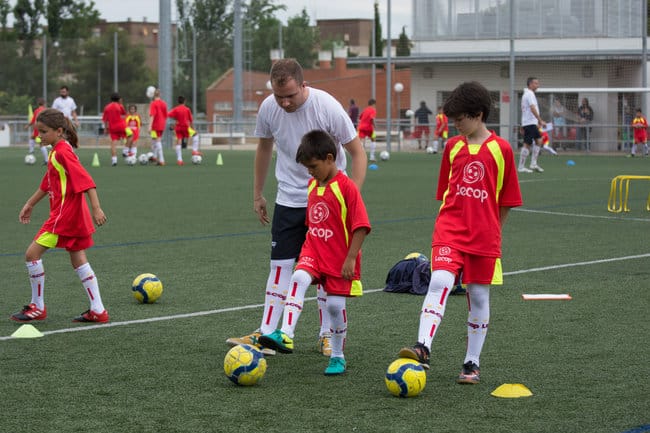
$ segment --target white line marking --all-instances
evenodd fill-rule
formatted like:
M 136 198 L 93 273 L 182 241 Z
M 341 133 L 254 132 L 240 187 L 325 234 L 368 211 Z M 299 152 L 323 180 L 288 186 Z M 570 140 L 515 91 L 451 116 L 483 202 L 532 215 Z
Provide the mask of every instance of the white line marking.
M 553 215 L 560 216 L 564 216 L 584 218 L 603 219 L 611 220 L 632 221 L 650 222 L 650 218 L 627 217 L 623 217 L 624 213 L 619 216 L 602 215 L 576 214 L 572 213 L 538 210 L 522 208 L 513 208 L 512 211 L 520 212 L 535 213 Z
M 129 325 L 196 317 L 258 308 L 263 308 L 263 303 L 243 306 L 226 308 L 204 311 L 143 319 L 92 325 L 81 325 L 78 327 L 46 331 L 41 332 L 45 335 L 83 331 Z M 582 266 L 586 266 L 605 263 L 646 258 L 650 257 L 650 253 L 643 254 L 596 260 L 534 268 L 502 273 L 504 276 L 524 274 L 528 273 Z M 384 291 L 383 289 L 364 290 L 365 295 L 366 294 Z M 14 338 L 10 336 L 2 336 L 0 341 L 12 340 Z M 312 301 L 318 299 L 315 297 L 305 298 L 305 301 Z

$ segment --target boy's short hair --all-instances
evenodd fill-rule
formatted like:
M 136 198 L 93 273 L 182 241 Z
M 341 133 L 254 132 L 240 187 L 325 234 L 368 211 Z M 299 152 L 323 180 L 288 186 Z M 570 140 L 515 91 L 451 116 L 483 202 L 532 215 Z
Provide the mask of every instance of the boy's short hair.
M 302 164 L 313 159 L 322 160 L 326 160 L 328 154 L 331 154 L 335 161 L 337 156 L 337 149 L 336 142 L 330 134 L 322 130 L 312 130 L 303 136 L 296 154 L 296 162 Z
M 443 106 L 443 111 L 451 120 L 463 115 L 473 118 L 483 115 L 481 121 L 485 122 L 489 115 L 492 104 L 490 93 L 483 85 L 475 81 L 470 82 L 465 82 L 456 87 L 448 97 Z
M 184 96 L 178 96 L 177 99 L 177 101 L 179 104 L 183 104 L 185 101 L 186 100 Z
M 119 93 L 115 92 L 113 93 L 112 93 L 110 98 L 112 102 L 118 102 L 120 100 L 120 96 Z

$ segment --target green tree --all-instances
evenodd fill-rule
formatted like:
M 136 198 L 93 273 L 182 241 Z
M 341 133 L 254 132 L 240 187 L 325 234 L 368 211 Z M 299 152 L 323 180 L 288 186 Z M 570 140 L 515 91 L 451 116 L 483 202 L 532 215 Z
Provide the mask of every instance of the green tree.
M 100 17 L 99 13 L 95 8 L 95 4 L 91 0 L 87 5 L 85 0 L 48 0 L 46 9 L 47 27 L 48 33 L 53 40 L 80 38 L 86 38 L 90 36 L 93 28 L 99 23 Z
M 314 64 L 317 58 L 317 54 L 315 48 L 318 43 L 318 32 L 316 28 L 309 25 L 310 20 L 305 8 L 299 15 L 289 18 L 286 31 L 286 38 L 283 38 L 285 42 L 285 57 L 297 59 L 304 68 L 311 68 Z
M 410 56 L 412 44 L 405 31 L 406 26 L 402 26 L 402 31 L 399 37 L 396 49 L 396 56 Z
M 282 45 L 284 48 L 285 31 L 281 22 L 274 15 L 279 11 L 286 10 L 286 6 L 282 5 L 272 5 L 270 1 L 266 0 L 251 0 L 246 9 L 243 19 L 244 25 L 244 46 L 249 45 L 250 49 L 243 49 L 250 54 L 249 58 L 244 60 L 250 62 L 250 69 L 256 71 L 269 71 L 271 64 L 269 53 L 271 49 L 279 49 L 280 35 L 282 35 Z
M 375 36 L 375 51 L 373 54 L 372 47 L 372 41 L 370 46 L 369 51 L 372 57 L 378 56 L 382 56 L 384 47 L 384 39 L 382 39 L 382 30 L 380 18 L 379 7 L 378 1 L 374 3 L 374 14 Z

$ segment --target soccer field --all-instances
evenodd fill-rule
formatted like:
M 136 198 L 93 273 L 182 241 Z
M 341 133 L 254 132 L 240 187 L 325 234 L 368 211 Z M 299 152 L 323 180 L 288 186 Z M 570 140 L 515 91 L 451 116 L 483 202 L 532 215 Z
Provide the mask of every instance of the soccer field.
M 248 333 L 260 324 L 270 246 L 270 228 L 261 226 L 252 210 L 253 151 L 221 151 L 223 165 L 216 165 L 217 151 L 207 150 L 202 166 L 108 166 L 108 150 L 98 150 L 102 167 L 89 167 L 96 150 L 80 149 L 78 153 L 94 178 L 108 223 L 94 233 L 95 247 L 87 251 L 112 322 L 98 326 L 71 323 L 71 319 L 88 308 L 88 300 L 64 250 L 45 254 L 47 321 L 33 323 L 45 336 L 34 340 L 8 337 L 21 326 L 8 318 L 29 301 L 30 292 L 23 252 L 49 212 L 47 200 L 39 203 L 28 226 L 18 223 L 18 211 L 40 183 L 44 167 L 23 165 L 24 149 L 0 149 L 0 216 L 3 226 L 0 260 L 3 295 L 0 304 L 0 431 L 43 432 L 403 432 L 650 432 L 650 359 L 648 309 L 650 305 L 650 213 L 645 210 L 650 183 L 638 180 L 631 185 L 629 214 L 608 213 L 607 202 L 611 179 L 618 174 L 650 175 L 650 159 L 615 156 L 577 155 L 539 158 L 545 174 L 520 174 L 524 206 L 511 212 L 504 229 L 503 258 L 505 285 L 492 289 L 490 329 L 481 360 L 481 385 L 461 386 L 454 383 L 465 354 L 467 307 L 464 297 L 452 297 L 433 347 L 425 391 L 417 398 L 399 399 L 387 393 L 383 373 L 401 347 L 415 343 L 422 296 L 381 292 L 389 267 L 413 250 L 429 254 L 432 227 L 439 203 L 433 199 L 441 155 L 395 153 L 375 171 L 369 171 L 363 191 L 373 230 L 364 243 L 363 279 L 366 295 L 348 302 L 347 374 L 333 378 L 322 375 L 328 360 L 317 352 L 317 312 L 313 289 L 297 329 L 294 354 L 267 357 L 268 371 L 258 387 L 236 387 L 222 373 L 227 338 Z M 131 282 L 139 273 L 155 273 L 164 283 L 163 297 L 153 305 L 138 305 L 131 293 Z M 534 396 L 517 399 L 498 399 L 489 394 L 503 383 L 524 383 Z M 523 301 L 523 293 L 569 293 L 571 301 Z M 275 180 L 268 179 L 266 197 L 270 203 L 274 197 Z

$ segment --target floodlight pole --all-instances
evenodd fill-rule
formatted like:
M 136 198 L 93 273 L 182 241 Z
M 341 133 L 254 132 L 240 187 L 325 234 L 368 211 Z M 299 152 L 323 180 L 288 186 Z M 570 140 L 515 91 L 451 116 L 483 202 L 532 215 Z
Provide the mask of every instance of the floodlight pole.
M 161 97 L 167 104 L 170 108 L 172 106 L 173 96 L 172 71 L 172 60 L 171 55 L 172 51 L 171 16 L 171 0 L 159 0 L 159 12 L 160 16 L 159 31 L 159 54 L 158 59 L 159 81 L 159 87 L 161 91 Z M 171 144 L 171 134 L 164 134 L 166 146 Z
M 391 132 L 392 124 L 391 126 L 392 112 L 391 108 L 392 80 L 392 64 L 391 53 L 392 49 L 391 38 L 391 0 L 387 0 L 387 44 L 386 79 L 386 99 L 387 115 L 386 138 L 386 148 L 389 153 L 391 150 Z

